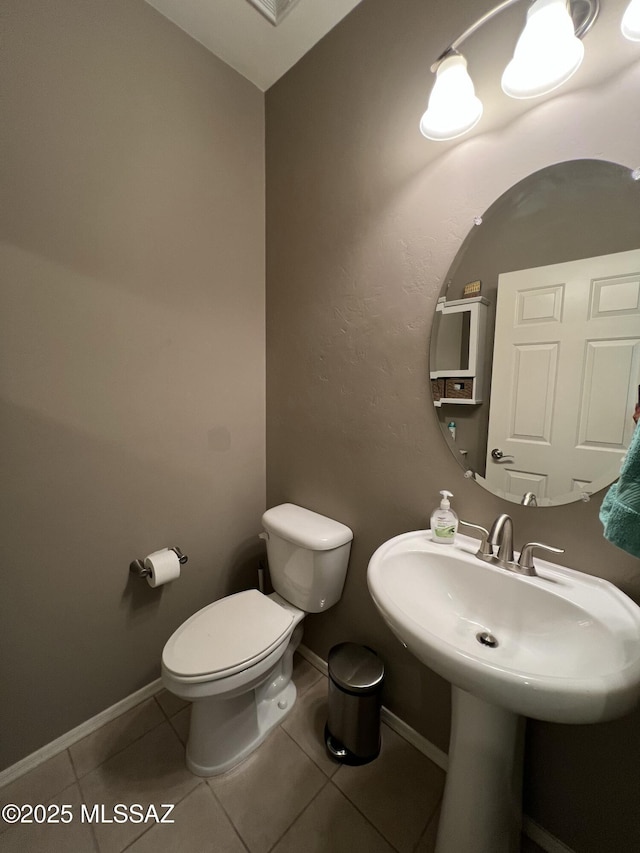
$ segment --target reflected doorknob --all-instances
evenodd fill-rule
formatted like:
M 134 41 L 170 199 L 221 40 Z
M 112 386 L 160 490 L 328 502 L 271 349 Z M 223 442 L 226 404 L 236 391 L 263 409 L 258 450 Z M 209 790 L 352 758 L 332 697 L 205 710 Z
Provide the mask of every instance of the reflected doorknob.
M 506 455 L 500 449 L 494 448 L 491 452 L 491 456 L 494 461 L 511 460 L 515 457 L 510 455 Z

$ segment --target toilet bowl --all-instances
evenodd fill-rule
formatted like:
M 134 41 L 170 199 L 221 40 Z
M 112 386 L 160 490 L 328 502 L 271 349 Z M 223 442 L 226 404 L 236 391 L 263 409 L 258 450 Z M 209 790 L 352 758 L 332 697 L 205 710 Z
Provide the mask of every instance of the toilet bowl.
M 321 612 L 336 603 L 342 594 L 352 538 L 352 530 L 338 522 L 292 504 L 283 504 L 267 511 L 262 518 L 273 591 L 269 596 L 251 589 L 215 601 L 193 615 L 176 630 L 164 647 L 162 658 L 162 682 L 170 692 L 192 702 L 190 728 L 186 752 L 187 767 L 197 776 L 212 776 L 225 772 L 248 756 L 291 710 L 296 698 L 296 689 L 291 679 L 294 653 L 302 638 L 302 621 L 306 612 Z

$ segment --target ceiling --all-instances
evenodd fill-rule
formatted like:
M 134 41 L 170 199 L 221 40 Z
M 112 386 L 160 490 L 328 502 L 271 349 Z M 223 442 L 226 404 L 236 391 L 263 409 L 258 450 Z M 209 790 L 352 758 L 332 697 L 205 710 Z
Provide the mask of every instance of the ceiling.
M 146 0 L 149 4 L 263 91 L 270 87 L 348 13 L 358 4 L 361 0 L 299 0 L 277 26 L 269 22 L 249 0 Z

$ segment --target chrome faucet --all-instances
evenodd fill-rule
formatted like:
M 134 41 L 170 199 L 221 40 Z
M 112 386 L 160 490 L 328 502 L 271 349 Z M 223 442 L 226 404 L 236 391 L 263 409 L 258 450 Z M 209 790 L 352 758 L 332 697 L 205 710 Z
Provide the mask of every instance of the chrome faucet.
M 498 551 L 492 562 L 502 568 L 509 569 L 513 567 L 514 560 L 513 541 L 513 523 L 512 518 L 508 515 L 504 513 L 496 518 L 491 528 L 488 539 L 490 546 L 498 546 Z
M 482 526 L 460 520 L 461 524 L 475 529 L 481 532 L 481 544 L 475 556 L 482 561 L 519 574 L 533 577 L 537 576 L 532 555 L 535 548 L 558 554 L 565 552 L 561 549 L 535 542 L 527 543 L 523 548 L 516 563 L 513 548 L 513 522 L 510 516 L 502 513 L 494 522 L 489 532 Z M 497 554 L 493 552 L 496 547 L 498 548 Z

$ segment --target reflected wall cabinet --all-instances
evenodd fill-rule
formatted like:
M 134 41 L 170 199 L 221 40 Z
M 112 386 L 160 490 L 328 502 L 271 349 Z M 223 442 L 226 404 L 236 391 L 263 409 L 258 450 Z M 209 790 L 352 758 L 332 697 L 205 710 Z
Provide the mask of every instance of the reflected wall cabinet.
M 430 373 L 434 403 L 438 407 L 445 403 L 475 405 L 482 402 L 488 302 L 483 296 L 449 301 L 441 300 L 436 307 L 435 342 Z

